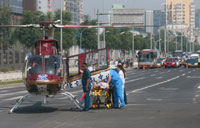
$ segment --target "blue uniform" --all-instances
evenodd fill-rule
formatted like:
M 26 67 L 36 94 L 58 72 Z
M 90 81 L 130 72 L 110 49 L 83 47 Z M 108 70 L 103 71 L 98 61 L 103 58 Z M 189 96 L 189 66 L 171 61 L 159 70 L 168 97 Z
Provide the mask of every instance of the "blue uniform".
M 111 82 L 111 83 L 114 87 L 114 107 L 118 108 L 119 106 L 119 98 L 121 102 L 121 107 L 125 106 L 124 99 L 122 93 L 122 81 L 119 75 L 116 71 L 112 70 L 110 70 L 110 76 L 112 77 Z
M 91 74 L 89 70 L 87 68 L 86 72 L 85 70 L 82 76 L 82 80 L 83 92 L 85 93 L 86 92 L 85 101 L 85 106 L 84 110 L 87 110 L 85 111 L 89 110 L 90 104 L 90 94 L 91 86 L 91 82 L 89 83 L 88 88 L 90 90 L 86 91 L 86 88 L 86 84 L 88 79 L 91 79 Z

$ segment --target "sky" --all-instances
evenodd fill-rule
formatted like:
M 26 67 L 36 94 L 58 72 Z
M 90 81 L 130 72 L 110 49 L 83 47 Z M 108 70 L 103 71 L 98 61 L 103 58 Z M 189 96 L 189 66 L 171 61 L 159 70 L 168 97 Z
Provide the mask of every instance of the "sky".
M 116 3 L 124 4 L 125 6 L 125 8 L 143 8 L 147 10 L 153 10 L 160 9 L 164 9 L 163 6 L 160 5 L 163 3 L 165 3 L 165 0 L 83 0 L 84 2 L 83 4 L 84 14 L 88 14 L 89 15 L 93 18 L 96 18 L 95 10 L 99 9 L 101 13 L 102 12 L 107 12 L 112 9 L 112 4 L 118 4 Z M 197 8 L 200 8 L 200 0 L 194 0 Z

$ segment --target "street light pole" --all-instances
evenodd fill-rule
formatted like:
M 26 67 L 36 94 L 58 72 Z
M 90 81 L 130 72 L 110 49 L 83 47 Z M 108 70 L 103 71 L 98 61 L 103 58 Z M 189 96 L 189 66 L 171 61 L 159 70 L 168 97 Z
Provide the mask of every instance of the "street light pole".
M 165 26 L 165 32 L 164 36 L 165 34 L 164 43 L 164 51 L 166 57 L 166 47 L 167 49 L 166 43 L 166 39 L 167 31 Z
M 97 34 L 98 38 L 98 46 L 97 44 L 99 50 L 100 48 L 100 29 L 99 16 L 99 10 L 97 10 L 97 16 L 98 28 L 98 36 Z
M 150 33 L 150 49 L 152 49 L 152 33 Z
M 133 27 L 132 40 L 132 55 L 134 59 L 135 55 L 135 44 L 134 37 L 135 39 L 134 35 L 135 37 L 134 33 L 134 29 Z
M 63 47 L 63 29 L 61 27 L 60 32 L 60 47 L 61 53 L 62 55 Z M 62 22 L 60 22 L 62 26 L 63 22 L 62 10 L 63 11 L 62 1 L 65 2 L 62 0 L 60 0 L 60 8 L 61 6 L 60 13 L 60 20 Z
M 161 32 L 160 34 L 160 28 L 159 31 L 159 50 L 161 54 L 161 34 L 160 36 Z

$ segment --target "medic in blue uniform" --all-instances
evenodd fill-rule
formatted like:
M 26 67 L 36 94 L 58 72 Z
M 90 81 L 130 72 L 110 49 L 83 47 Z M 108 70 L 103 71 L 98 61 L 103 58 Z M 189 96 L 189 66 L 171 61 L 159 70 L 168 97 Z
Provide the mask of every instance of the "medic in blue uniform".
M 84 72 L 83 71 L 82 80 L 83 92 L 85 93 L 86 91 L 85 102 L 85 109 L 84 107 L 83 111 L 89 111 L 90 103 L 90 97 L 91 83 L 90 78 L 91 80 L 91 74 L 89 70 L 88 71 L 88 67 L 86 63 L 83 63 L 82 68 Z
M 110 75 L 109 75 L 107 83 L 109 84 L 110 82 L 113 86 L 114 88 L 114 107 L 116 108 L 123 107 L 125 106 L 124 99 L 122 93 L 122 81 L 119 75 L 116 71 L 112 70 L 110 70 Z M 119 107 L 119 100 L 120 99 L 121 104 Z

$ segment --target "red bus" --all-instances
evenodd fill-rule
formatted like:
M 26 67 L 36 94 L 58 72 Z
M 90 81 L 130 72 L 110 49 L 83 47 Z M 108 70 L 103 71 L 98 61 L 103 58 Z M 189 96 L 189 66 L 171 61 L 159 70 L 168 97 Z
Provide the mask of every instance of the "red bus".
M 145 50 L 140 50 L 138 53 L 138 66 L 140 69 L 145 68 L 155 68 L 156 66 L 157 52 L 155 50 L 149 49 L 143 49 Z

